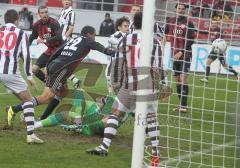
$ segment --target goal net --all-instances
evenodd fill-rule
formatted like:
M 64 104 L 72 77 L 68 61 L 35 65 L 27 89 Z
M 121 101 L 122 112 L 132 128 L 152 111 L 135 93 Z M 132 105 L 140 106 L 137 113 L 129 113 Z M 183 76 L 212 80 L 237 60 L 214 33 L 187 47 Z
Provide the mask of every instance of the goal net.
M 158 119 L 160 126 L 160 144 L 159 149 L 161 157 L 161 166 L 168 167 L 180 167 L 184 168 L 207 167 L 223 167 L 236 168 L 240 166 L 240 83 L 232 73 L 225 69 L 218 59 L 212 62 L 210 66 L 211 70 L 209 75 L 208 82 L 201 82 L 200 80 L 205 77 L 206 65 L 211 48 L 213 32 L 212 28 L 217 26 L 220 30 L 221 36 L 228 44 L 225 58 L 227 65 L 232 67 L 235 71 L 240 72 L 240 2 L 235 0 L 184 0 L 180 1 L 176 0 L 156 0 L 156 5 L 155 20 L 160 26 L 164 26 L 169 18 L 176 17 L 176 4 L 180 2 L 184 3 L 187 7 L 184 14 L 188 21 L 192 22 L 196 31 L 194 43 L 191 48 L 192 56 L 190 69 L 189 69 L 187 81 L 189 89 L 187 104 L 187 112 L 180 112 L 174 109 L 179 107 L 179 99 L 176 87 L 177 83 L 173 71 L 173 65 L 171 45 L 169 39 L 170 34 L 166 36 L 167 41 L 164 46 L 163 63 L 168 72 L 167 79 L 167 84 L 173 88 L 173 92 L 167 103 L 160 101 L 158 109 Z M 145 144 L 144 165 L 151 165 L 151 147 L 150 139 L 146 138 Z M 175 31 L 175 33 L 180 33 L 180 29 Z M 184 26 L 175 24 L 175 26 Z M 173 36 L 178 36 L 173 33 Z

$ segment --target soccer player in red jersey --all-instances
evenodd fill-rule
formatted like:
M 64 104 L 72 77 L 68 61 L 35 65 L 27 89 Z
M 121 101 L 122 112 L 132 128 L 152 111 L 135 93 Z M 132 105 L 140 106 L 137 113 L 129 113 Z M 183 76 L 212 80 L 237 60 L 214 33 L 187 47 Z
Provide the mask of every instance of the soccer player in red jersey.
M 167 36 L 171 44 L 173 61 L 173 69 L 175 77 L 178 96 L 179 98 L 180 104 L 179 108 L 176 108 L 181 112 L 187 112 L 187 100 L 189 89 L 187 81 L 187 78 L 191 63 L 192 54 L 192 50 L 191 47 L 194 42 L 195 32 L 194 26 L 192 22 L 190 21 L 188 17 L 184 16 L 186 8 L 186 5 L 182 3 L 178 3 L 177 5 L 176 3 L 176 12 L 177 16 L 169 18 L 165 26 L 165 33 Z
M 62 39 L 60 27 L 58 21 L 48 16 L 48 8 L 45 6 L 40 6 L 38 9 L 38 13 L 41 19 L 37 21 L 37 22 L 33 24 L 33 30 L 29 40 L 30 42 L 30 46 L 33 41 L 33 40 L 37 39 L 37 44 L 43 43 L 44 44 L 49 48 L 40 56 L 35 64 L 32 69 L 33 73 L 42 81 L 45 82 L 45 76 L 43 72 L 40 69 L 45 67 L 48 61 L 51 56 L 62 43 Z

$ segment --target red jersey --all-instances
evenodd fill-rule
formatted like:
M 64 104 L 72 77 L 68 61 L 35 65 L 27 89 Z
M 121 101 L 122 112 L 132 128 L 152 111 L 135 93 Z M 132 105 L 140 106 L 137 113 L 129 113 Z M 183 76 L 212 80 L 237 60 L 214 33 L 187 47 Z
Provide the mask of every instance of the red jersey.
M 188 18 L 183 16 L 178 18 L 174 17 L 168 19 L 166 24 L 165 27 L 165 31 L 164 31 L 168 36 L 168 40 L 170 41 L 172 49 L 174 55 L 179 52 L 182 51 L 186 57 L 191 57 L 191 55 L 189 55 L 191 52 L 191 47 L 194 42 L 195 32 L 194 26 L 192 22 L 191 21 L 187 19 Z M 188 54 L 185 53 L 190 53 Z
M 57 20 L 53 19 L 54 18 L 49 17 L 47 21 L 45 22 L 42 20 L 41 19 L 37 21 L 37 22 L 33 24 L 33 30 L 29 40 L 31 45 L 33 40 L 38 38 L 39 37 L 42 39 L 46 39 L 47 42 L 45 44 L 48 48 L 46 52 L 45 53 L 46 55 L 51 56 L 55 51 L 62 43 L 62 39 L 60 26 Z

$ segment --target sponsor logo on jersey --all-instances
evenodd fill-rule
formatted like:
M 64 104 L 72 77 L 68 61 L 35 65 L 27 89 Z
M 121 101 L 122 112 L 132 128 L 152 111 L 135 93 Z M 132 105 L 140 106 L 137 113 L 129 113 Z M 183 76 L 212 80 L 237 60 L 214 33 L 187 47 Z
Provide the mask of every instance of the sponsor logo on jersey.
M 183 34 L 183 30 L 181 29 L 174 29 L 173 32 L 174 35 L 182 35 Z

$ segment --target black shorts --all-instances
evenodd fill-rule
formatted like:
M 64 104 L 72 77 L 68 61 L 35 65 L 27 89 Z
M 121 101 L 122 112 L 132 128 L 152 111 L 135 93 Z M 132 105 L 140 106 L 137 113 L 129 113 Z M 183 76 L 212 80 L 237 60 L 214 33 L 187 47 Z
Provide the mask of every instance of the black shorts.
M 176 60 L 175 62 L 174 60 L 173 67 L 174 75 L 177 76 L 184 73 L 188 73 L 190 71 L 191 61 L 192 60 L 184 60 L 186 61 L 182 60 Z
M 209 55 L 208 58 L 214 61 L 217 59 L 219 59 L 220 63 L 223 65 L 226 63 L 225 58 L 226 57 L 222 54 L 217 53 L 212 50 Z
M 46 55 L 44 52 L 37 60 L 35 64 L 36 65 L 40 67 L 40 69 L 46 67 L 46 65 L 50 57 L 51 56 Z
M 67 84 L 67 80 L 70 75 L 68 74 L 70 73 L 68 69 L 69 68 L 62 68 L 64 67 L 64 63 L 60 62 L 56 62 L 52 61 L 48 66 L 47 68 L 48 74 L 48 78 L 46 82 L 46 86 L 48 87 L 55 92 L 61 92 L 62 89 L 66 88 Z

